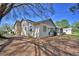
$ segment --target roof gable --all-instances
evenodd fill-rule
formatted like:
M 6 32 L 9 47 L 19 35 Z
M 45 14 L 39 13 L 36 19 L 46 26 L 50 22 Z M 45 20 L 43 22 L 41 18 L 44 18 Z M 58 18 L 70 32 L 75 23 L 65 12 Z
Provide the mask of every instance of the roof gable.
M 53 21 L 51 20 L 53 19 L 46 19 L 48 20 L 38 21 L 38 23 L 42 23 L 47 24 L 51 26 L 51 25 L 56 27 Z
M 51 20 L 53 19 L 49 19 L 41 21 L 35 22 L 31 20 L 27 19 L 27 20 L 22 19 L 21 21 L 17 20 L 14 25 L 15 27 L 16 23 L 20 22 L 21 23 L 24 21 L 36 23 L 39 23 L 48 24 L 48 25 L 56 27 L 53 21 Z

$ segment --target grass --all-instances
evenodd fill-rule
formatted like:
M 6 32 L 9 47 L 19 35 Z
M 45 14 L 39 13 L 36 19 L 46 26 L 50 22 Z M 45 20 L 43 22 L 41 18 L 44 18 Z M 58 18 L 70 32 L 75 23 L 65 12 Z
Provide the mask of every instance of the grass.
M 75 28 L 74 30 L 73 28 L 73 32 L 71 36 L 73 37 L 71 38 L 79 39 L 79 29 Z
M 79 40 L 79 35 L 71 35 L 71 37 Z
M 72 38 L 79 39 L 79 32 L 73 32 L 72 36 L 71 34 Z

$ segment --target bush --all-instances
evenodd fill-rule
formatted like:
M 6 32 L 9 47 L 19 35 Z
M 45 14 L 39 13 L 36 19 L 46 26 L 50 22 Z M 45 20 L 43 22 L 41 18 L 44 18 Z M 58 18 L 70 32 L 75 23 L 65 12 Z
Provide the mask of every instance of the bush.
M 65 31 L 64 33 L 63 31 L 62 35 L 66 35 Z
M 73 30 L 73 34 L 79 35 L 79 29 L 78 28 L 74 28 Z
M 33 36 L 32 36 L 29 34 L 28 33 L 28 38 L 33 38 Z

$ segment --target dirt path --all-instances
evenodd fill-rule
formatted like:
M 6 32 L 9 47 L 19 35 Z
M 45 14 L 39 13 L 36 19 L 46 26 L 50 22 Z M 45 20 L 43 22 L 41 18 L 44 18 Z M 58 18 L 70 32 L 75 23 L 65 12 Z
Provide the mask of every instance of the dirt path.
M 6 55 L 11 56 L 35 56 L 33 55 L 38 56 L 45 56 L 43 55 L 50 56 L 65 56 L 63 55 L 67 56 L 71 55 L 69 56 L 79 56 L 79 40 L 74 40 L 74 38 L 66 36 L 55 36 L 57 37 L 52 37 L 37 39 L 31 39 L 30 37 L 30 39 L 22 37 L 15 37 L 17 38 L 14 37 L 11 42 L 7 42 L 10 44 L 6 45 L 5 43 L 6 46 L 1 50 L 0 55 L 1 55 L 4 56 L 2 55 L 8 56 Z

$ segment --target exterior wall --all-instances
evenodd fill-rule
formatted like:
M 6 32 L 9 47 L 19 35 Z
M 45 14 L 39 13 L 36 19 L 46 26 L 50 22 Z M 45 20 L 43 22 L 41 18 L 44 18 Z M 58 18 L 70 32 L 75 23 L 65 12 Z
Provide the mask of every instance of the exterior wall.
M 64 28 L 63 31 L 64 33 L 68 34 L 72 34 L 72 28 Z
M 32 36 L 33 38 L 34 34 L 34 25 L 33 27 L 32 22 L 28 22 L 28 28 L 27 32 L 28 30 L 28 35 Z
M 34 30 L 33 26 L 31 22 L 24 21 L 21 23 L 22 29 L 22 33 L 21 34 L 26 36 L 31 35 L 29 36 L 33 36 L 33 32 L 31 31 L 30 30 L 30 25 L 32 28 L 32 30 Z
M 40 26 L 40 34 L 39 32 L 40 36 L 40 37 L 44 37 L 48 36 L 48 29 L 46 29 L 46 32 L 43 32 L 43 26 L 44 25 Z
M 39 37 L 42 37 L 53 36 L 53 30 L 51 33 L 50 30 L 50 28 L 53 28 L 54 31 L 54 28 L 55 27 L 45 24 L 41 24 L 39 33 Z M 46 32 L 43 31 L 43 26 L 44 26 L 48 27 L 46 28 Z M 49 31 L 50 33 L 50 34 L 49 36 Z
M 50 21 L 46 21 L 42 23 L 50 27 L 55 27 L 53 23 Z
M 27 26 L 28 28 L 28 23 L 26 21 L 22 21 L 21 25 L 22 29 L 21 35 L 23 35 L 27 36 L 27 32 L 28 29 Z M 25 29 L 26 27 L 27 29 Z
M 17 36 L 21 35 L 21 23 L 19 22 L 17 22 L 15 26 L 15 33 Z
M 33 37 L 36 38 L 38 38 L 40 33 L 40 26 L 34 26 L 34 33 Z
M 49 31 L 51 36 L 52 36 L 53 32 L 54 31 L 50 32 L 50 28 L 55 28 L 55 27 L 52 23 L 51 21 L 46 21 L 48 22 L 41 23 L 38 25 L 33 25 L 33 22 L 23 21 L 19 24 L 19 23 L 16 24 L 15 29 L 17 32 L 17 33 L 20 32 L 18 35 L 20 35 L 29 36 L 29 35 L 35 38 L 41 37 L 45 37 L 49 36 Z M 43 29 L 43 26 L 46 26 L 46 31 L 44 33 Z M 32 31 L 30 31 L 30 27 L 32 27 Z

